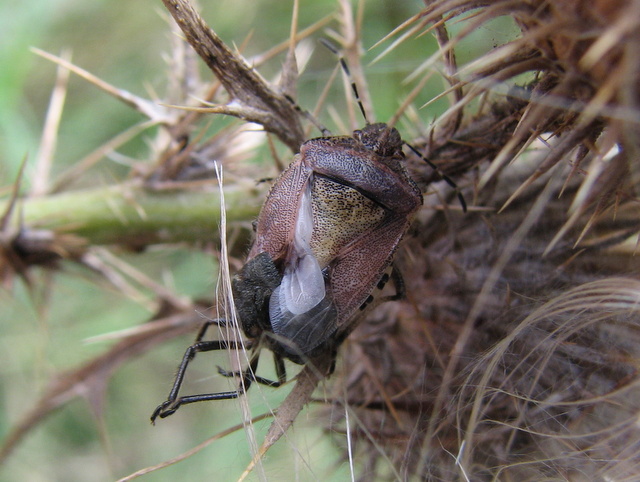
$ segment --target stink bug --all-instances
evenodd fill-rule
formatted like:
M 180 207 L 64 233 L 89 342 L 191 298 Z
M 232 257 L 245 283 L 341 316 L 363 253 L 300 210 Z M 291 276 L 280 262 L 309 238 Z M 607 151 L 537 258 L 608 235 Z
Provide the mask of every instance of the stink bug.
M 177 397 L 188 364 L 196 353 L 229 348 L 238 349 L 237 343 L 226 341 L 201 341 L 210 324 L 225 324 L 225 320 L 214 320 L 204 326 L 193 345 L 186 352 L 168 399 L 156 408 L 150 419 L 163 418 L 175 412 L 179 406 L 198 401 L 237 398 L 254 382 L 276 387 L 285 381 L 284 358 L 303 365 L 308 359 L 320 356 L 335 357 L 338 348 L 360 320 L 359 313 L 369 301 L 375 288 L 385 284 L 394 254 L 414 215 L 422 204 L 422 194 L 404 167 L 403 142 L 398 130 L 383 123 L 367 124 L 363 129 L 354 131 L 352 136 L 328 136 L 311 139 L 303 143 L 293 161 L 274 183 L 257 219 L 254 243 L 242 268 L 232 280 L 233 295 L 239 319 L 253 353 L 247 369 L 241 373 L 219 370 L 222 375 L 243 377 L 237 391 Z M 276 360 L 277 382 L 255 376 L 260 350 L 266 347 L 272 351 Z M 364 110 L 353 81 L 353 89 L 363 114 Z M 346 63 L 340 58 L 344 70 L 349 75 Z

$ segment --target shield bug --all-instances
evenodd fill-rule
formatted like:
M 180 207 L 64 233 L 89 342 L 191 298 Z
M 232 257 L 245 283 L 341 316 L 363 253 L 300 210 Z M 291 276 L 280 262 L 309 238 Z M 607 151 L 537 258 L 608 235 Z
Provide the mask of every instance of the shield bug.
M 232 280 L 233 295 L 238 316 L 252 352 L 248 368 L 241 373 L 219 370 L 222 375 L 242 377 L 242 382 L 236 391 L 178 397 L 178 393 L 189 362 L 199 352 L 239 347 L 237 343 L 228 341 L 202 341 L 209 325 L 227 323 L 223 320 L 215 320 L 204 325 L 194 344 L 187 349 L 168 399 L 154 410 L 151 420 L 172 414 L 182 405 L 198 401 L 236 398 L 254 382 L 277 387 L 286 379 L 284 358 L 300 365 L 317 356 L 335 357 L 338 347 L 355 327 L 375 288 L 384 286 L 395 252 L 415 213 L 422 204 L 422 193 L 410 177 L 404 165 L 403 142 L 398 130 L 383 123 L 368 123 L 350 136 L 325 136 L 305 141 L 287 169 L 275 181 L 262 207 L 255 226 L 255 240 L 244 265 Z M 278 380 L 274 381 L 255 376 L 261 348 L 269 348 L 274 355 Z M 364 110 L 353 82 L 354 93 L 365 118 Z M 347 64 L 340 58 L 343 69 L 349 75 Z

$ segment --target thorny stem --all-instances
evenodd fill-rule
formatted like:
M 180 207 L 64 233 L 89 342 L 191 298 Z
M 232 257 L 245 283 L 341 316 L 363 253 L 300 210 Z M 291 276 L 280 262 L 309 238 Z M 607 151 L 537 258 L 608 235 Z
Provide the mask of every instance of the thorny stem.
M 11 222 L 16 229 L 30 229 L 49 230 L 61 234 L 69 234 L 85 239 L 90 245 L 115 244 L 143 247 L 148 244 L 202 241 L 212 241 L 218 238 L 220 215 L 220 196 L 217 190 L 203 191 L 160 191 L 147 189 L 135 183 L 126 183 L 117 185 L 28 199 L 20 201 Z M 246 186 L 225 187 L 225 197 L 227 201 L 227 218 L 229 222 L 251 219 L 257 215 L 264 192 L 260 188 L 251 189 Z M 4 212 L 8 207 L 0 201 L 0 212 Z

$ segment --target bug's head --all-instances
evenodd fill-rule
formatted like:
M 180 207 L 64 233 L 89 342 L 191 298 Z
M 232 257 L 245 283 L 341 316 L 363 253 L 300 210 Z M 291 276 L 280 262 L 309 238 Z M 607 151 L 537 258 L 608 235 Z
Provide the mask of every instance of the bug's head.
M 403 142 L 399 133 L 394 127 L 390 127 L 384 123 L 376 123 L 365 126 L 363 129 L 354 131 L 353 137 L 359 141 L 369 149 L 383 157 L 394 157 L 397 155 L 402 155 L 402 150 Z

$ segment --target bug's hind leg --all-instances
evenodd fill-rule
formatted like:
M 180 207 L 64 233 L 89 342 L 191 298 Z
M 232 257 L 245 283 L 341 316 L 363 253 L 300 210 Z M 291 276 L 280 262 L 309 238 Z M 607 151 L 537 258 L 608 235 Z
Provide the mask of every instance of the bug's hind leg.
M 210 341 L 201 341 L 207 330 L 213 324 L 222 325 L 221 320 L 211 320 L 204 324 L 197 336 L 195 343 L 187 348 L 177 372 L 173 386 L 166 401 L 159 405 L 154 411 L 151 416 L 151 422 L 154 423 L 157 417 L 164 418 L 172 414 L 182 405 L 199 401 L 237 398 L 239 394 L 237 391 L 233 392 L 223 392 L 178 397 L 189 363 L 193 360 L 197 353 L 212 351 L 231 349 L 236 350 L 240 348 L 240 343 L 233 341 L 218 340 Z

